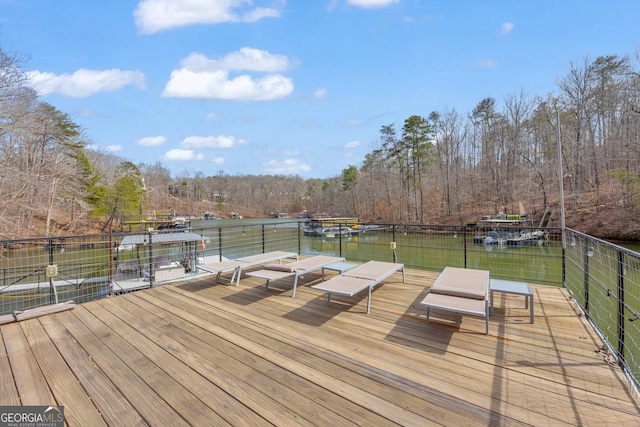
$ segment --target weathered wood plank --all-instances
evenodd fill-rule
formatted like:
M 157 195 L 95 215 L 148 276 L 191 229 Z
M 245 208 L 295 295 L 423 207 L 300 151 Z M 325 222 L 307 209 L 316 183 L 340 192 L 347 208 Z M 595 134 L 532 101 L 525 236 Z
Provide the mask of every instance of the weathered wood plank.
M 100 302 L 92 302 L 77 307 L 71 312 L 72 316 L 59 317 L 60 322 L 73 336 L 86 353 L 90 356 L 92 361 L 112 380 L 114 384 L 130 402 L 147 424 L 154 425 L 186 426 L 190 424 L 175 412 L 158 394 L 155 390 L 146 383 L 125 363 L 107 346 L 98 337 L 94 332 L 104 331 L 107 335 L 113 332 L 104 330 L 106 326 L 86 310 L 89 306 L 95 304 L 99 306 Z
M 216 351 L 207 350 L 198 346 L 192 348 L 215 363 L 218 368 L 223 369 L 228 365 L 234 375 L 240 375 L 240 385 L 246 381 L 253 390 L 245 390 L 250 395 L 259 392 L 276 400 L 272 402 L 263 401 L 258 409 L 265 418 L 272 420 L 274 415 L 264 412 L 272 407 L 279 408 L 281 402 L 288 404 L 285 409 L 281 408 L 278 412 L 298 414 L 312 424 L 318 423 L 322 425 L 350 425 L 349 419 L 368 420 L 374 425 L 385 425 L 385 420 L 351 405 L 345 400 L 322 388 L 315 387 L 313 384 L 287 369 L 286 365 L 279 365 L 265 359 L 259 341 L 255 347 L 235 343 L 226 336 L 218 337 L 216 344 Z M 192 324 L 205 328 L 215 334 L 206 319 L 201 320 L 194 317 L 195 321 L 188 319 Z M 154 303 L 168 311 L 174 310 L 173 306 L 163 300 L 151 299 Z M 180 324 L 179 315 L 183 314 L 178 307 L 171 320 L 171 324 Z M 139 295 L 146 300 L 150 300 L 149 295 Z M 257 397 L 253 397 L 248 403 L 255 401 Z M 191 311 L 197 311 L 197 307 L 193 307 Z M 323 410 L 321 405 L 330 408 Z M 238 377 L 229 381 L 238 381 Z M 289 422 L 285 417 L 284 422 Z M 187 332 L 193 329 L 187 328 Z
M 321 413 L 317 409 L 326 399 L 326 395 L 333 396 L 330 392 L 312 387 L 308 383 L 279 366 L 264 360 L 258 355 L 248 352 L 234 344 L 212 334 L 210 338 L 212 345 L 204 344 L 205 337 L 200 327 L 184 320 L 176 315 L 166 313 L 165 318 L 170 326 L 180 328 L 180 333 L 171 337 L 184 343 L 188 348 L 189 352 L 183 356 L 190 359 L 195 354 L 206 359 L 207 366 L 215 363 L 218 380 L 223 380 L 223 386 L 228 387 L 234 382 L 233 388 L 248 387 L 241 392 L 247 395 L 247 404 L 255 408 L 264 417 L 275 423 L 282 421 L 276 418 L 289 413 L 297 418 L 303 418 L 312 424 L 319 423 L 330 425 L 350 425 L 349 411 L 333 398 L 330 402 L 334 411 Z M 131 296 L 131 303 L 154 313 L 158 311 L 158 307 L 148 302 L 146 295 Z M 196 370 L 200 363 L 190 363 Z M 277 412 L 275 414 L 265 413 L 265 410 Z M 164 302 L 152 299 L 158 305 Z M 290 423 L 289 419 L 285 417 L 285 422 Z M 375 422 L 382 425 L 381 419 Z M 263 395 L 254 396 L 256 392 Z
M 217 325 L 209 325 L 209 330 L 214 330 L 216 334 L 227 340 L 235 343 L 253 353 L 260 354 L 262 358 L 266 359 L 277 365 L 286 367 L 286 369 L 299 376 L 307 379 L 317 385 L 328 389 L 344 398 L 370 409 L 371 411 L 389 419 L 408 425 L 424 422 L 424 418 L 386 400 L 382 399 L 330 375 L 320 372 L 313 368 L 292 358 L 287 354 L 282 354 L 262 345 Z M 155 291 L 164 294 L 164 290 L 158 289 Z M 204 322 L 194 317 L 194 322 Z M 393 418 L 389 418 L 388 414 L 393 414 Z
M 181 417 L 198 426 L 218 426 L 229 425 L 225 420 L 203 403 L 196 394 L 196 390 L 191 391 L 185 387 L 189 382 L 187 381 L 183 384 L 170 376 L 163 368 L 147 357 L 148 352 L 160 352 L 155 354 L 156 358 L 168 357 L 172 359 L 169 363 L 181 364 L 181 362 L 159 349 L 154 344 L 142 339 L 140 335 L 128 325 L 118 319 L 102 305 L 93 304 L 87 306 L 87 310 L 102 322 L 104 326 L 92 329 L 102 341 L 119 359 L 121 363 L 128 366 L 131 371 L 147 384 L 160 397 Z M 132 345 L 134 341 L 136 345 Z
M 331 352 L 316 351 L 315 348 L 322 348 L 324 344 L 316 339 L 311 346 L 305 340 L 305 332 L 300 333 L 286 328 L 282 329 L 274 323 L 272 324 L 267 316 L 258 316 L 250 322 L 226 312 L 224 308 L 216 307 L 216 321 L 227 320 L 219 325 L 225 330 L 236 331 L 253 340 L 258 340 L 280 354 L 285 354 L 290 362 L 295 360 L 327 375 L 349 382 L 352 386 L 360 388 L 370 394 L 376 395 L 410 411 L 414 411 L 434 421 L 446 415 L 452 422 L 457 420 L 461 425 L 488 419 L 488 413 L 472 406 L 466 409 L 473 415 L 452 414 L 445 407 L 442 393 L 430 389 L 410 380 L 402 381 L 392 375 L 379 375 L 382 370 L 376 369 L 372 370 L 367 364 L 356 358 L 351 359 L 340 354 L 341 350 L 333 348 Z M 164 289 L 157 292 L 167 293 L 173 290 Z M 325 339 L 336 341 L 334 337 L 329 336 Z M 274 338 L 269 342 L 264 341 L 269 337 Z M 391 418 L 392 414 L 380 414 Z M 422 393 L 418 392 L 421 388 L 425 389 Z M 319 338 L 314 331 L 314 337 Z M 364 407 L 370 407 L 368 403 Z
M 376 342 L 374 346 L 364 338 L 349 334 L 348 338 L 342 339 L 340 327 L 325 335 L 322 331 L 315 331 L 312 335 L 314 339 L 312 343 L 308 342 L 304 332 L 300 333 L 286 326 L 281 329 L 280 318 L 272 324 L 268 323 L 266 329 L 279 330 L 281 335 L 289 335 L 294 342 L 298 342 L 302 345 L 309 348 L 326 348 L 337 354 L 344 353 L 343 359 L 347 361 L 352 359 L 357 361 L 360 353 L 370 351 L 375 354 L 384 346 L 384 341 Z M 421 387 L 432 391 L 430 397 L 420 396 L 423 401 L 435 401 L 441 404 L 440 409 L 448 407 L 442 400 L 443 394 L 440 389 L 431 389 L 427 383 L 420 384 L 410 380 L 406 380 L 410 385 L 409 389 L 415 392 Z M 394 355 L 390 361 L 375 364 L 376 372 L 394 372 L 398 364 Z M 489 417 L 487 412 L 474 405 L 468 405 L 467 410 L 476 417 L 484 412 L 485 420 Z M 360 359 L 359 363 L 377 363 L 375 355 L 369 354 L 365 361 Z M 367 375 L 367 372 L 359 372 L 353 382 L 362 383 L 362 377 Z M 404 378 L 413 379 L 415 372 L 405 373 Z M 218 316 L 225 310 L 227 306 L 218 306 Z M 260 316 L 263 325 L 268 319 L 262 312 Z M 354 352 L 349 353 L 348 347 L 354 346 Z M 435 409 L 433 413 L 438 416 L 439 409 Z M 317 363 L 312 364 L 316 369 L 320 369 Z M 290 299 L 285 298 L 282 302 L 286 304 Z M 349 332 L 349 327 L 341 329 Z M 461 386 L 463 393 L 468 391 Z M 460 404 L 460 399 L 457 406 L 465 406 Z M 434 378 L 429 378 L 429 383 Z M 423 358 L 422 353 L 418 357 Z M 241 325 L 246 328 L 246 325 Z
M 35 358 L 56 400 L 60 405 L 65 406 L 65 421 L 72 425 L 100 426 L 107 425 L 90 398 L 79 384 L 66 362 L 60 354 L 51 339 L 46 333 L 36 318 L 22 322 L 23 329 L 26 339 L 32 350 Z
M 137 346 L 155 363 L 180 383 L 189 384 L 195 389 L 199 390 L 198 397 L 228 422 L 233 425 L 244 424 L 256 426 L 270 424 L 265 420 L 237 399 L 219 387 L 208 378 L 200 374 L 212 368 L 210 363 L 205 363 L 199 366 L 197 361 L 191 356 L 193 349 L 184 346 L 176 339 L 182 336 L 185 332 L 174 325 L 128 302 L 128 298 L 120 298 L 109 306 L 109 311 L 138 332 L 132 334 Z M 215 351 L 215 347 L 207 346 L 207 352 Z
M 41 317 L 40 322 L 47 333 L 55 343 L 58 350 L 81 385 L 87 392 L 106 421 L 108 425 L 127 427 L 148 425 L 131 405 L 128 400 L 114 384 L 104 371 L 99 368 L 93 361 L 90 355 L 85 352 L 72 335 L 62 324 L 58 316 L 62 316 L 63 314 Z
M 7 406 L 15 406 L 20 405 L 20 400 L 13 376 L 9 359 L 5 347 L 3 335 L 0 329 L 0 405 Z
M 38 405 L 55 406 L 64 404 L 64 402 L 57 402 L 52 393 L 27 341 L 22 329 L 22 324 L 16 323 L 13 323 L 2 326 L 2 331 L 8 356 L 17 390 L 20 397 L 21 405 Z
M 558 408 L 555 399 L 551 399 L 547 404 L 546 409 L 542 409 L 542 415 L 546 417 L 545 412 L 558 413 L 562 413 L 562 408 Z M 265 304 L 264 306 L 273 308 L 273 307 L 290 305 L 295 307 L 295 303 L 291 299 L 285 298 L 279 298 L 279 304 Z M 489 375 L 483 379 L 484 378 L 475 378 L 474 380 L 480 384 L 493 384 L 496 382 L 492 380 L 493 376 L 491 372 L 491 365 L 487 365 L 489 370 Z M 447 377 L 450 377 L 452 372 L 454 377 L 455 377 L 457 363 L 452 365 L 448 366 L 446 370 L 442 370 L 443 373 L 447 373 Z M 543 384 L 535 390 L 529 390 L 528 395 L 537 395 L 542 392 L 546 392 Z M 246 298 L 251 301 L 253 305 L 259 305 L 260 298 L 254 300 L 252 296 Z M 595 399 L 592 395 L 584 400 L 591 405 Z M 557 390 L 558 392 L 567 394 L 566 388 L 560 386 Z M 634 409 L 632 406 L 626 405 L 626 407 L 621 409 L 624 411 L 633 411 Z M 513 410 L 514 415 L 519 413 L 519 407 L 516 403 Z M 339 330 L 341 329 L 348 330 L 352 327 L 349 326 L 345 327 L 344 325 L 336 329 Z M 551 383 L 552 390 L 556 389 L 555 385 L 557 383 L 553 379 Z M 459 381 L 455 383 L 465 384 L 464 378 Z M 476 375 L 475 369 L 471 369 L 471 375 Z M 615 408 L 616 400 L 612 399 L 613 405 Z M 248 295 L 250 291 L 244 291 L 243 294 Z M 311 312 L 307 317 L 312 318 Z M 565 422 L 572 423 L 572 419 Z M 535 376 L 531 379 L 538 380 Z M 504 381 L 509 380 L 505 376 Z M 533 412 L 530 416 L 536 416 Z M 364 318 L 370 319 L 369 315 Z M 224 307 L 217 307 L 220 309 L 224 309 Z M 340 338 L 335 340 L 341 342 Z M 507 373 L 511 373 L 511 370 L 508 370 Z M 554 409 L 560 411 L 553 412 Z M 593 415 L 597 417 L 597 413 Z M 264 295 L 262 299 L 266 298 Z M 469 376 L 466 374 L 465 378 Z M 226 297 L 222 297 L 223 300 Z M 286 309 L 282 310 L 286 312 Z M 281 312 L 280 315 L 284 315 Z M 361 316 L 356 318 L 362 318 Z M 600 362 L 600 363 L 602 367 L 602 362 Z M 568 404 L 572 404 L 570 401 Z M 464 360 L 462 360 L 463 364 Z M 529 377 L 525 377 L 525 379 Z

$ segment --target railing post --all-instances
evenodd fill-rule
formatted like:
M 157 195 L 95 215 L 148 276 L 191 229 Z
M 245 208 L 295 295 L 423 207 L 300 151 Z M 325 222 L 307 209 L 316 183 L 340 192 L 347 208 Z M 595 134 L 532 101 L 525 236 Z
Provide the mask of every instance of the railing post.
M 625 334 L 624 329 L 625 318 L 624 313 L 625 307 L 624 298 L 625 300 L 624 283 L 624 275 L 625 271 L 624 264 L 624 252 L 617 250 L 617 268 L 618 306 L 617 312 L 618 328 L 618 344 L 617 348 L 618 358 L 618 363 L 622 368 L 624 365 L 624 360 L 625 356 L 624 345 Z
M 155 264 L 153 261 L 153 249 L 152 234 L 153 233 L 149 232 L 147 233 L 148 239 L 148 246 L 149 250 L 148 251 L 149 257 L 150 283 L 150 287 L 153 287 L 155 282 Z
M 261 227 L 262 231 L 262 253 L 265 253 L 265 226 L 263 223 Z
M 338 223 L 338 227 L 339 243 L 339 257 L 342 257 L 342 224 L 340 223 Z
M 467 242 L 468 234 L 467 236 L 468 231 L 468 227 L 466 226 L 464 226 L 463 233 L 463 237 L 464 243 L 463 241 L 464 249 L 464 268 L 467 268 Z
M 392 227 L 392 241 L 394 242 L 398 241 L 396 239 L 396 226 L 395 223 Z
M 298 222 L 298 234 L 297 238 L 298 242 L 298 254 L 301 254 L 301 237 L 303 233 L 302 228 L 302 222 Z
M 49 278 L 49 283 L 50 289 L 49 287 L 50 295 L 50 303 L 57 303 L 57 298 L 55 294 L 55 289 L 54 285 L 53 280 L 52 278 Z M 49 239 L 49 265 L 53 265 L 54 263 L 53 250 L 53 239 Z
M 563 287 L 566 287 L 566 243 L 565 244 L 562 245 L 561 254 L 562 260 L 561 258 L 562 268 L 562 282 L 561 282 Z M 562 236 L 562 242 L 566 242 L 565 232 L 565 230 L 561 230 Z
M 584 292 L 584 309 L 587 315 L 590 317 L 589 312 L 589 259 L 590 241 L 585 237 L 585 242 L 583 258 L 584 267 L 583 270 Z
M 218 243 L 219 255 L 219 261 L 222 262 L 223 257 L 223 253 L 222 234 L 222 227 L 218 227 L 218 239 L 219 245 Z

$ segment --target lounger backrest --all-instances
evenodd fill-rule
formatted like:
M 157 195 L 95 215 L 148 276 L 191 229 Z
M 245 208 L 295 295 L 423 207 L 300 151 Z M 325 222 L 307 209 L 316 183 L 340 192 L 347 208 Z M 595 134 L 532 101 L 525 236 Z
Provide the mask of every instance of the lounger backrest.
M 397 270 L 399 264 L 377 261 L 369 261 L 355 268 L 343 273 L 343 276 L 361 278 L 375 280 L 388 274 L 389 272 Z
M 441 275 L 431 288 L 430 292 L 436 294 L 440 294 L 473 299 L 486 299 L 488 283 L 484 279 L 484 272 L 477 270 L 456 268 L 447 270 L 447 274 Z M 481 280 L 478 280 L 479 276 Z
M 438 288 L 432 287 L 430 292 L 435 294 L 439 294 L 459 297 L 473 299 L 477 299 L 481 300 L 485 299 L 485 293 L 472 290 L 473 289 L 466 289 L 455 287 L 440 287 Z
M 334 262 L 342 261 L 344 259 L 337 257 L 319 255 L 321 256 L 316 256 L 302 260 L 285 264 L 269 264 L 264 266 L 264 269 L 294 273 L 292 272 L 302 271 L 315 268 L 319 268 Z
M 244 257 L 240 258 L 237 258 L 236 261 L 239 261 L 247 263 L 259 263 L 263 261 L 268 261 L 273 259 L 273 257 L 271 254 L 267 254 L 263 253 L 264 254 L 258 254 Z
M 300 269 L 296 266 L 291 264 L 296 264 L 294 261 L 293 263 L 283 264 L 268 264 L 263 267 L 264 269 L 269 270 L 285 272 L 292 273 L 296 272 Z

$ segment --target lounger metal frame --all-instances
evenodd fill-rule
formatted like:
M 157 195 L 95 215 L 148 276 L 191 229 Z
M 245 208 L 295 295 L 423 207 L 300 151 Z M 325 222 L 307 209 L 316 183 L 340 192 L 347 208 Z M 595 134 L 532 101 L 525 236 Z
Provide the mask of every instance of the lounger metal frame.
M 489 272 L 484 270 L 464 269 L 450 267 L 446 267 L 434 283 L 421 303 L 426 306 L 426 322 L 429 323 L 430 319 L 430 309 L 433 308 L 445 311 L 477 316 L 485 318 L 485 334 L 488 335 L 489 327 L 489 291 L 490 277 Z M 476 276 L 478 290 L 482 289 L 484 293 L 484 299 L 479 299 L 467 298 L 459 296 L 431 293 L 432 289 L 437 286 L 441 281 L 450 280 L 454 277 L 457 271 L 468 273 L 472 273 Z M 470 310 L 454 306 L 456 301 L 474 301 L 482 302 L 483 310 Z M 434 303 L 428 300 L 435 298 L 446 299 L 450 300 L 451 304 Z M 470 279 L 465 276 L 465 280 Z
M 367 307 L 367 314 L 370 314 L 371 297 L 373 288 L 395 273 L 401 271 L 404 284 L 406 280 L 404 264 L 391 263 L 378 261 L 370 261 L 317 285 L 313 285 L 312 288 L 328 292 L 327 305 L 331 303 L 331 297 L 332 293 L 349 296 L 353 296 L 368 288 Z M 385 265 L 389 267 L 387 271 L 381 275 L 374 277 L 366 272 L 375 264 L 377 266 Z M 347 282 L 356 283 L 355 286 L 348 287 L 340 286 L 347 284 Z
M 216 274 L 216 282 L 218 281 L 222 273 L 233 271 L 229 284 L 235 282 L 238 287 L 241 276 L 242 269 L 258 265 L 276 261 L 282 262 L 283 259 L 290 258 L 294 258 L 297 262 L 299 259 L 298 254 L 293 252 L 273 251 L 274 252 L 269 252 L 235 259 L 218 263 L 205 264 L 196 266 L 196 268 L 207 272 Z
M 248 276 L 266 279 L 265 290 L 268 290 L 270 281 L 282 279 L 287 277 L 294 276 L 294 280 L 292 292 L 292 297 L 295 297 L 298 281 L 299 278 L 303 278 L 304 274 L 314 271 L 322 269 L 334 263 L 340 262 L 344 262 L 346 258 L 340 257 L 316 256 L 299 261 L 297 262 L 306 264 L 315 259 L 323 259 L 325 261 L 289 272 L 276 270 L 263 269 L 247 273 Z M 295 270 L 295 263 L 288 264 Z M 323 280 L 324 278 L 324 271 L 323 273 Z

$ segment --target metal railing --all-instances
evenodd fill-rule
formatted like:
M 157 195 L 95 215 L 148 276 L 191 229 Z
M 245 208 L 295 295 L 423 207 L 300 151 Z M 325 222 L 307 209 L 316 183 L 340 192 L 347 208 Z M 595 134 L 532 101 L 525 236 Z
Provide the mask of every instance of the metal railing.
M 183 230 L 153 231 L 53 238 L 0 241 L 0 315 L 44 305 L 72 300 L 79 303 L 180 280 L 190 280 L 203 274 L 196 265 L 276 250 L 288 251 L 310 256 L 320 254 L 341 256 L 356 262 L 372 260 L 403 262 L 407 268 L 439 271 L 449 266 L 490 270 L 493 278 L 565 287 L 601 336 L 611 354 L 637 388 L 640 377 L 640 254 L 618 246 L 569 229 L 549 228 L 520 228 L 515 232 L 465 226 L 377 224 L 354 229 L 352 224 L 328 224 L 322 229 L 308 229 L 303 222 L 288 220 L 264 220 L 260 222 L 239 220 L 219 221 L 200 221 L 200 227 Z

